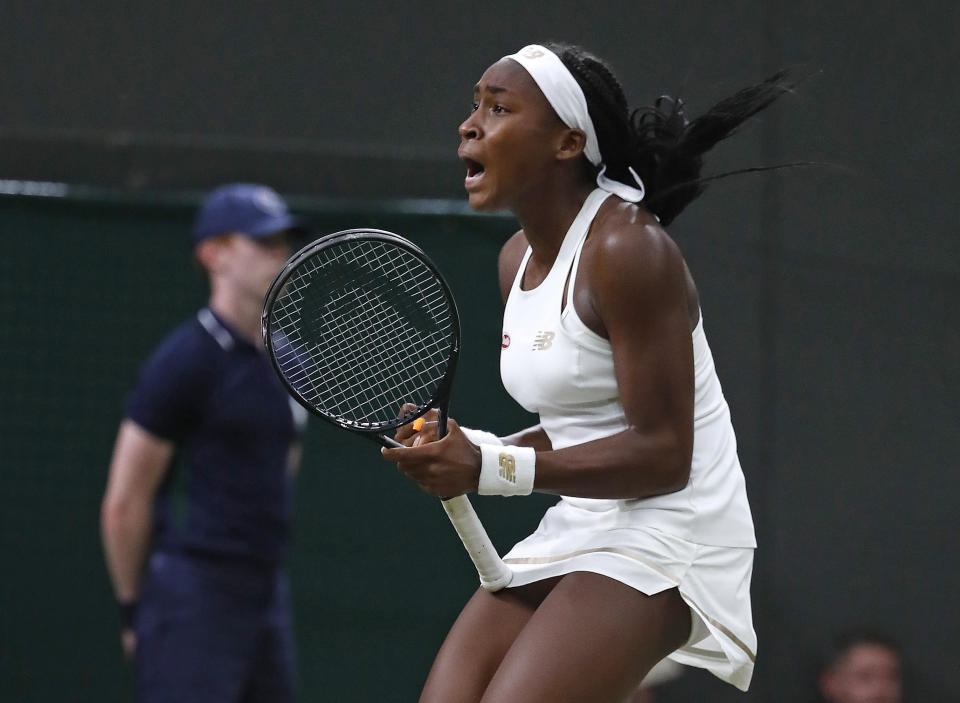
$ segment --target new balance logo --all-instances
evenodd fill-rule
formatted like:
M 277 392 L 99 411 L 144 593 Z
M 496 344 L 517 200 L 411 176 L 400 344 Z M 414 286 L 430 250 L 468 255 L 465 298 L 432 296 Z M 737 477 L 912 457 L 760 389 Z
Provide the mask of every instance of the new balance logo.
M 536 336 L 532 346 L 533 351 L 542 351 L 548 349 L 552 346 L 552 342 L 555 337 L 555 333 L 551 331 L 539 331 Z
M 499 468 L 500 466 L 498 473 L 501 478 L 513 484 L 516 484 L 515 459 L 512 455 L 505 453 L 500 453 L 498 458 Z

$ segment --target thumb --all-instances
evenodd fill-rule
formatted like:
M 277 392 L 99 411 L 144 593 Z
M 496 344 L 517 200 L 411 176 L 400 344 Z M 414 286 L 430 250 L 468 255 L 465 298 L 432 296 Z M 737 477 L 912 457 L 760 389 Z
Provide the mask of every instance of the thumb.
M 450 418 L 447 421 L 447 435 L 456 434 L 458 433 L 463 434 L 457 422 L 454 419 Z
M 389 461 L 398 461 L 401 457 L 403 452 L 407 451 L 407 448 L 403 447 L 399 448 L 389 447 L 381 447 L 381 453 L 383 458 Z

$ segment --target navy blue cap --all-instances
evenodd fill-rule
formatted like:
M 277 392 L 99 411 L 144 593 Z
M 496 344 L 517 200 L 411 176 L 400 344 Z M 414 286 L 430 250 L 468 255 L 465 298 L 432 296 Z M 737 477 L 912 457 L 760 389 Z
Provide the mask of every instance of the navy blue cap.
M 195 219 L 192 236 L 195 244 L 209 238 L 228 233 L 241 233 L 253 238 L 265 237 L 282 230 L 302 227 L 301 223 L 288 212 L 287 204 L 271 187 L 258 184 L 238 183 L 220 186 L 206 197 Z

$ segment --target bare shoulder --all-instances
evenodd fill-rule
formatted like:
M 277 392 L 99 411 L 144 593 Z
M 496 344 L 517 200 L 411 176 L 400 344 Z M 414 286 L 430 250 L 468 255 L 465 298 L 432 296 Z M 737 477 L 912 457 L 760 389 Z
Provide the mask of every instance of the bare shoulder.
M 617 200 L 607 202 L 598 214 L 582 252 L 575 299 L 578 312 L 585 323 L 598 334 L 607 337 L 605 318 L 619 310 L 637 320 L 644 315 L 671 310 L 684 314 L 692 331 L 699 318 L 699 298 L 696 287 L 678 246 L 652 214 L 635 205 Z
M 685 279 L 685 265 L 679 248 L 655 217 L 645 210 L 633 204 L 615 200 L 603 208 L 597 217 L 583 250 L 582 258 L 589 271 L 592 282 L 601 284 L 605 282 L 615 285 L 630 284 L 629 288 L 668 285 Z
M 501 294 L 504 301 L 506 301 L 511 286 L 516 276 L 522 258 L 528 246 L 527 240 L 523 230 L 519 230 L 507 240 L 501 249 L 498 260 L 498 270 Z

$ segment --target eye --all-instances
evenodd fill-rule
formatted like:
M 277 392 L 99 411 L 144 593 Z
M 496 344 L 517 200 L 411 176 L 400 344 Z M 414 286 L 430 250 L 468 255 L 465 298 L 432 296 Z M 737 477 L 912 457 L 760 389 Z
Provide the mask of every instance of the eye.
M 471 104 L 471 112 L 475 112 L 478 108 L 479 107 L 479 103 L 475 101 L 474 100 Z
M 502 114 L 507 112 L 507 109 L 503 106 L 499 104 L 495 104 L 491 109 L 495 114 Z

